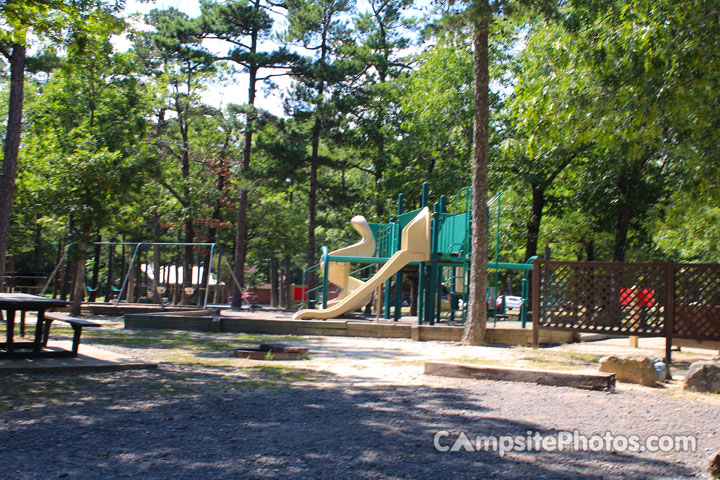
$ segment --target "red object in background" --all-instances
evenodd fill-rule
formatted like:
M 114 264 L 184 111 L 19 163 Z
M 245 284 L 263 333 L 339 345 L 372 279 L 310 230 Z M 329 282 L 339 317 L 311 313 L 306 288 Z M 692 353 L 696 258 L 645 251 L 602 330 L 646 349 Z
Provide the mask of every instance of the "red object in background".
M 646 288 L 642 289 L 638 289 L 637 287 L 633 287 L 629 288 L 622 288 L 620 291 L 620 301 L 621 305 L 629 305 L 635 301 L 639 306 L 645 306 L 649 307 L 654 305 L 654 298 L 655 290 Z
M 621 288 L 620 293 L 620 301 L 621 305 L 628 305 L 631 303 L 632 299 L 632 294 L 633 288 Z
M 250 302 L 256 302 L 257 300 L 257 296 L 254 292 L 244 291 L 242 294 L 242 298 L 247 300 Z
M 641 289 L 637 296 L 638 298 L 638 302 L 640 306 L 654 306 L 654 296 L 655 292 L 654 289 Z
M 293 287 L 293 299 L 296 301 L 302 301 L 303 299 L 303 295 L 308 291 L 308 287 L 304 286 L 297 285 Z

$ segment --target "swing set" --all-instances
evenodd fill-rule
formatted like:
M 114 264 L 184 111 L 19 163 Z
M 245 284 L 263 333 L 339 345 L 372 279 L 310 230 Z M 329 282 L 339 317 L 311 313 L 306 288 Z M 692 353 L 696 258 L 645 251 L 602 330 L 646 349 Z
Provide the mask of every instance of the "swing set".
M 95 242 L 95 260 L 90 262 L 93 273 L 90 283 L 83 277 L 86 292 L 93 299 L 104 290 L 106 302 L 114 301 L 115 307 L 122 301 L 129 303 L 180 304 L 206 308 L 211 299 L 210 292 L 214 288 L 213 303 L 223 303 L 227 298 L 226 285 L 219 279 L 224 265 L 239 291 L 243 291 L 219 243 L 145 242 Z M 45 295 L 52 284 L 52 298 L 59 294 L 64 297 L 69 269 L 66 260 L 73 244 L 71 243 L 65 249 L 55 268 L 44 286 L 41 295 Z M 197 254 L 195 265 L 183 265 L 183 249 L 191 246 Z M 117 247 L 121 247 L 120 276 L 116 276 L 117 261 L 116 254 Z M 167 255 L 167 249 L 173 247 L 178 250 L 171 255 Z M 133 252 L 128 263 L 127 258 L 128 249 Z M 106 253 L 103 260 L 101 253 L 104 247 Z M 104 289 L 100 279 L 104 276 Z

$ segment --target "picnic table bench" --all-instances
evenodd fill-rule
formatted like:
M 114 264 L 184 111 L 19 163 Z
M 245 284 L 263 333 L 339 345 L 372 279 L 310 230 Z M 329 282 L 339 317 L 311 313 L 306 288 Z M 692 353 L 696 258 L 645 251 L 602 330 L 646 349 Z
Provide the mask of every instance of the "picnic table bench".
M 63 313 L 50 312 L 45 314 L 45 320 L 46 318 L 43 346 L 46 347 L 49 335 L 50 327 L 53 321 L 60 321 L 71 325 L 73 329 L 73 334 L 72 353 L 76 356 L 78 352 L 83 327 L 99 327 L 99 324 L 86 320 L 77 318 Z
M 6 324 L 6 341 L 0 343 L 0 358 L 16 359 L 31 358 L 62 357 L 77 357 L 78 350 L 83 327 L 99 326 L 98 324 L 59 313 L 47 313 L 49 309 L 66 307 L 68 302 L 56 299 L 33 295 L 16 293 L 6 294 L 0 293 L 0 311 L 4 310 L 5 314 L 3 318 Z M 56 320 L 70 324 L 74 331 L 72 349 L 70 350 L 47 349 L 50 326 Z M 24 336 L 24 322 L 26 312 L 36 312 L 36 324 L 33 341 L 16 341 L 14 337 L 15 333 L 15 313 L 20 311 L 21 323 L 21 336 Z

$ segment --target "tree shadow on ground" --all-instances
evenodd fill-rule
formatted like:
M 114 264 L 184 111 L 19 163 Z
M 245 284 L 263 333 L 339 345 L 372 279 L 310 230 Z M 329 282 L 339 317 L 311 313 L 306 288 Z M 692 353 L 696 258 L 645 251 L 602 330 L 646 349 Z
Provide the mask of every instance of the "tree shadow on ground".
M 647 479 L 692 477 L 695 473 L 683 465 L 648 456 L 581 451 L 510 453 L 503 456 L 491 451 L 437 452 L 432 440 L 437 431 L 448 431 L 441 443 L 449 446 L 461 431 L 473 440 L 476 435 L 527 436 L 529 431 L 551 436 L 558 432 L 546 425 L 503 415 L 497 400 L 482 392 L 430 386 L 357 386 L 363 377 L 347 379 L 294 368 L 272 367 L 251 372 L 221 367 L 192 368 L 172 365 L 159 370 L 94 374 L 19 375 L 3 379 L 0 431 L 0 478 L 99 478 L 189 478 L 196 479 L 277 478 L 478 478 L 535 479 L 618 478 Z

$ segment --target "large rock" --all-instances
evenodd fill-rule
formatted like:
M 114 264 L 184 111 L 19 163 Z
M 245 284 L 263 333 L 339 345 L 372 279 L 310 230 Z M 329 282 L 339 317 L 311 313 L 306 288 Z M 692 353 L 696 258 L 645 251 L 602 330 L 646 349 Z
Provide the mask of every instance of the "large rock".
M 600 359 L 600 364 L 599 371 L 613 373 L 616 375 L 617 380 L 641 384 L 645 386 L 654 386 L 658 380 L 658 375 L 654 365 L 655 361 L 651 358 L 642 356 L 607 356 Z
M 720 359 L 713 360 L 705 360 L 693 362 L 690 367 L 688 373 L 685 378 L 683 389 L 702 392 L 720 393 Z
M 709 473 L 711 474 L 712 478 L 720 479 L 720 453 L 719 453 L 715 455 L 715 456 L 711 461 L 709 467 Z

